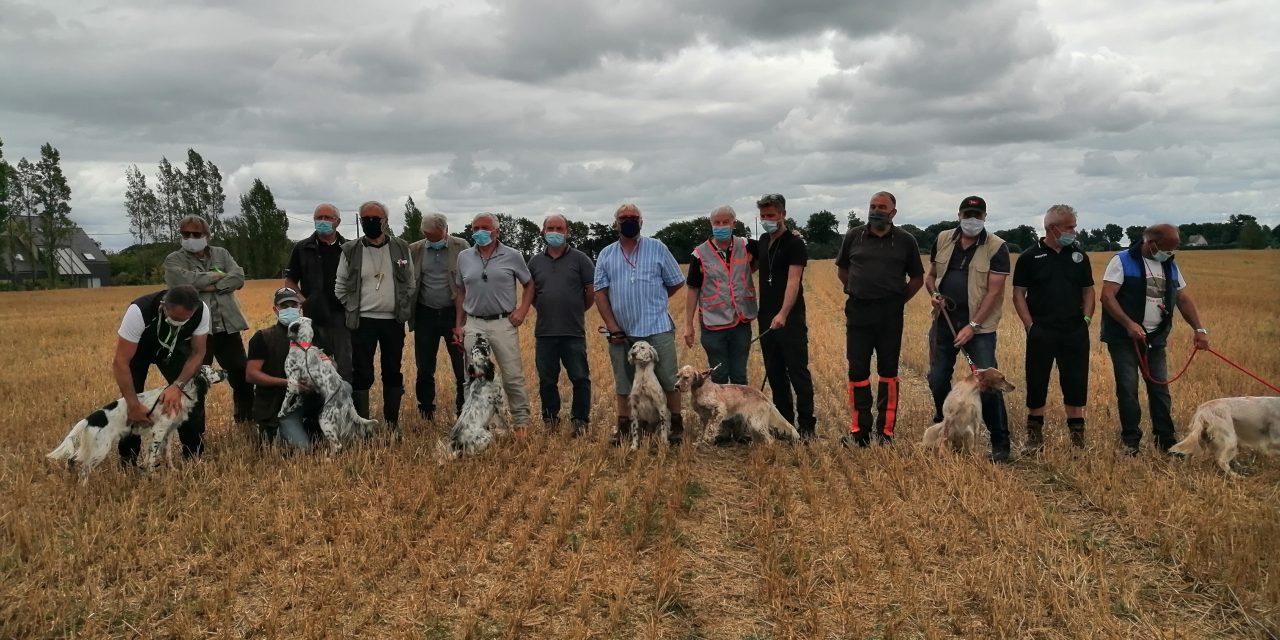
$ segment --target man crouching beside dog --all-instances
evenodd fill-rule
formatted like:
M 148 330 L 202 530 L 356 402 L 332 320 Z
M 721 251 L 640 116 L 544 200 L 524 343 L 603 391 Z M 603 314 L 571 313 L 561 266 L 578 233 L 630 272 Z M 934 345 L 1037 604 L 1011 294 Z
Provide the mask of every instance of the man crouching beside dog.
M 180 409 L 183 396 L 182 388 L 197 372 L 205 357 L 206 343 L 211 325 L 209 308 L 202 302 L 196 289 L 189 285 L 179 285 L 171 289 L 150 294 L 137 299 L 127 308 L 120 326 L 112 370 L 127 407 L 129 422 L 137 424 L 152 424 L 152 407 L 144 406 L 137 397 L 144 390 L 150 367 L 154 364 L 169 384 L 160 397 L 158 409 L 166 415 L 175 415 Z M 188 419 L 177 428 L 184 456 L 190 458 L 199 455 L 203 448 L 203 435 L 205 428 L 205 408 L 203 396 L 191 409 Z M 123 464 L 135 464 L 141 445 L 141 437 L 129 433 L 119 440 L 118 449 Z
M 322 405 L 321 399 L 312 394 L 303 395 L 304 400 L 298 409 L 283 416 L 277 417 L 284 400 L 288 381 L 285 376 L 285 362 L 291 346 L 287 328 L 301 317 L 300 297 L 295 289 L 284 287 L 274 292 L 273 309 L 278 322 L 269 327 L 258 330 L 249 341 L 248 348 L 246 379 L 256 386 L 253 418 L 257 424 L 262 445 L 268 444 L 278 438 L 283 443 L 297 450 L 308 450 L 319 428 L 315 420 Z M 316 335 L 316 345 L 324 350 L 323 336 Z

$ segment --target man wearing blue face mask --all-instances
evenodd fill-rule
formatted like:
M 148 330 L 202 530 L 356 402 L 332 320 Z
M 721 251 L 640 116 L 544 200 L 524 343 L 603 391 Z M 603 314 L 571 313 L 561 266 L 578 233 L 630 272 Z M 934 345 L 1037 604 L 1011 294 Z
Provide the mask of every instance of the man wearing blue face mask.
M 1011 269 L 1009 250 L 1003 239 L 985 230 L 987 207 L 985 200 L 977 196 L 970 196 L 961 201 L 958 212 L 959 228 L 944 231 L 939 234 L 932 250 L 925 285 L 931 296 L 934 318 L 930 332 L 930 365 L 928 379 L 935 404 L 934 423 L 941 422 L 943 401 L 950 392 L 956 357 L 962 349 L 977 368 L 998 367 L 996 356 L 997 330 L 1002 314 L 1004 286 Z M 1002 391 L 992 391 L 981 394 L 982 415 L 991 437 L 991 461 L 1004 464 L 1010 460 L 1007 412 Z
M 414 351 L 417 373 L 415 388 L 419 414 L 425 420 L 432 421 L 436 407 L 436 384 L 437 358 L 441 341 L 445 347 L 455 379 L 455 414 L 460 412 L 464 400 L 463 355 L 461 347 L 453 343 L 453 331 L 456 321 L 456 313 L 458 256 L 469 247 L 464 239 L 449 235 L 447 218 L 439 213 L 425 213 L 421 228 L 424 238 L 411 244 L 409 248 L 414 264 L 418 266 L 418 282 L 417 299 L 410 314 L 409 327 L 415 334 Z
M 733 236 L 737 215 L 730 206 L 720 206 L 709 215 L 712 237 L 697 246 L 692 255 L 686 280 L 687 292 L 683 338 L 688 348 L 694 345 L 694 312 L 700 317 L 701 342 L 713 371 L 711 380 L 718 384 L 748 384 L 747 363 L 752 337 L 752 324 L 758 314 L 758 302 L 753 277 L 757 262 L 757 241 Z
M 535 361 L 538 373 L 542 415 L 544 423 L 553 428 L 559 424 L 560 399 L 558 384 L 562 363 L 572 387 L 572 402 L 570 412 L 573 438 L 585 435 L 590 421 L 591 383 L 586 344 L 585 313 L 594 303 L 594 264 L 585 253 L 569 245 L 569 224 L 565 216 L 554 212 L 546 217 L 542 226 L 546 250 L 529 258 L 528 265 L 534 287 L 534 307 L 537 312 L 535 328 Z
M 1085 424 L 1084 413 L 1088 390 L 1089 364 L 1089 328 L 1095 311 L 1096 299 L 1092 272 L 1088 256 L 1076 242 L 1077 214 L 1071 206 L 1061 204 L 1050 207 L 1044 217 L 1045 237 L 1020 255 L 1013 274 L 1013 305 L 1026 331 L 1025 367 L 1026 375 L 1027 437 L 1023 455 L 1036 454 L 1042 449 L 1046 402 L 1051 373 L 1056 360 L 1071 443 L 1078 448 L 1085 447 Z
M 339 375 L 349 383 L 352 378 L 352 368 L 350 334 L 345 323 L 345 311 L 335 292 L 336 275 L 341 256 L 341 248 L 346 239 L 338 232 L 341 222 L 340 212 L 335 205 L 324 203 L 315 208 L 313 215 L 314 233 L 294 245 L 285 273 L 284 286 L 299 293 L 302 315 L 311 319 L 317 336 L 322 336 L 329 346 Z
M 288 327 L 302 316 L 300 307 L 302 298 L 297 291 L 287 287 L 278 289 L 273 295 L 273 310 L 278 321 L 269 327 L 257 331 L 249 341 L 246 379 L 256 387 L 253 415 L 259 429 L 260 443 L 268 444 L 278 439 L 291 448 L 302 450 L 308 449 L 319 430 L 317 419 L 323 404 L 322 399 L 311 393 L 304 393 L 302 404 L 292 413 L 278 417 L 284 398 L 288 381 L 284 369 L 290 346 Z M 325 349 L 324 337 L 317 333 L 314 346 Z
M 1137 455 L 1142 434 L 1140 429 L 1141 409 L 1138 400 L 1138 379 L 1141 374 L 1139 354 L 1147 360 L 1149 375 L 1158 380 L 1168 380 L 1166 347 L 1175 307 L 1193 329 L 1194 349 L 1209 349 L 1208 331 L 1201 323 L 1193 299 L 1185 290 L 1186 283 L 1172 256 L 1180 243 L 1178 228 L 1168 224 L 1157 224 L 1145 229 L 1141 242 L 1112 257 L 1104 272 L 1102 298 L 1104 312 L 1101 339 L 1108 347 L 1112 362 L 1121 427 L 1121 437 L 1126 455 Z M 1171 398 L 1168 386 L 1146 380 L 1146 384 L 1152 427 L 1158 449 L 1165 454 L 1177 440 L 1171 410 Z

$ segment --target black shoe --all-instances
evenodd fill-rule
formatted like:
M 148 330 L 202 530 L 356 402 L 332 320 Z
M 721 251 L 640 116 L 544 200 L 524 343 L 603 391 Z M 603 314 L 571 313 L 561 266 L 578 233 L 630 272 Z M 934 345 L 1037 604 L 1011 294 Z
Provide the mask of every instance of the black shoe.
M 799 429 L 798 431 L 800 438 L 801 442 L 808 442 L 816 440 L 818 437 L 815 429 Z
M 434 409 L 425 409 L 419 408 L 418 412 L 420 417 L 423 421 L 430 422 L 433 420 L 434 414 Z
M 1138 445 L 1132 445 L 1126 444 L 1123 448 L 1124 455 L 1131 457 L 1136 457 L 1140 454 L 1140 450 Z
M 990 461 L 995 464 L 1007 464 L 1011 462 L 1010 453 L 1006 447 L 1001 449 L 993 450 L 989 457 Z
M 588 428 L 588 422 L 584 420 L 576 418 L 572 420 L 572 429 L 569 435 L 573 438 L 577 438 L 586 435 Z
M 544 416 L 543 419 L 544 424 L 548 429 L 550 431 L 556 431 L 560 425 L 561 421 L 559 417 L 548 417 Z
M 891 446 L 894 441 L 892 436 L 886 435 L 882 433 L 878 433 L 876 436 L 876 441 L 878 445 L 885 446 Z
M 855 446 L 864 448 L 869 446 L 869 438 L 863 438 L 853 433 L 848 433 L 843 436 L 840 442 L 843 447 L 850 448 Z

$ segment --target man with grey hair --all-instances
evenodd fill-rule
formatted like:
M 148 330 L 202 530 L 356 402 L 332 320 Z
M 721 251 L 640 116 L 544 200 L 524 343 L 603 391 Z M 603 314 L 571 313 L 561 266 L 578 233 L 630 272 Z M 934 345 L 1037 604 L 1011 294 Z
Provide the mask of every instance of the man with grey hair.
M 316 207 L 313 213 L 314 233 L 294 244 L 285 273 L 284 286 L 297 292 L 302 302 L 302 314 L 312 320 L 314 329 L 328 347 L 340 376 L 350 383 L 352 374 L 350 332 L 346 327 L 344 309 L 335 292 L 336 275 L 341 256 L 341 247 L 346 241 L 338 231 L 341 221 L 340 212 L 334 204 L 325 203 Z
M 232 389 L 234 406 L 233 417 L 236 422 L 249 422 L 252 418 L 254 399 L 254 387 L 245 379 L 246 354 L 241 332 L 249 328 L 234 293 L 245 285 L 244 271 L 225 248 L 208 245 L 210 231 L 208 222 L 200 216 L 188 215 L 179 222 L 182 248 L 169 254 L 164 261 L 165 283 L 169 289 L 184 285 L 193 286 L 199 293 L 200 298 L 210 309 L 210 328 L 204 354 L 204 364 L 211 364 L 215 358 L 228 375 L 228 382 Z
M 501 233 L 496 216 L 490 213 L 481 213 L 474 217 L 471 228 L 474 245 L 459 254 L 455 284 L 457 291 L 455 338 L 469 352 L 478 334 L 484 334 L 488 341 L 495 361 L 500 371 L 515 428 L 514 433 L 519 439 L 526 436 L 531 414 L 523 370 L 518 331 L 532 305 L 534 292 L 528 267 L 520 252 L 500 242 Z M 517 281 L 524 287 L 517 307 L 515 288 Z
M 594 264 L 585 253 L 569 245 L 570 227 L 566 217 L 554 212 L 546 217 L 543 224 L 544 251 L 530 258 L 528 264 L 534 288 L 534 303 L 537 314 L 535 329 L 535 358 L 539 379 L 539 392 L 544 423 L 553 428 L 559 423 L 560 398 L 558 384 L 562 363 L 572 386 L 572 401 L 570 413 L 572 424 L 571 437 L 585 435 L 590 420 L 591 382 L 587 356 L 585 313 L 594 303 Z
M 409 319 L 416 292 L 415 271 L 407 242 L 388 233 L 388 210 L 381 202 L 369 201 L 358 208 L 362 237 L 343 244 L 335 282 L 335 294 L 344 305 L 346 326 L 350 330 L 353 360 L 353 402 L 360 417 L 370 418 L 369 395 L 374 379 L 374 355 L 380 352 L 384 417 L 389 427 L 398 431 L 399 410 L 403 393 L 402 359 L 405 336 L 405 324 Z
M 630 438 L 631 410 L 629 400 L 635 368 L 627 360 L 627 352 L 634 343 L 644 340 L 653 346 L 658 355 L 655 373 L 664 392 L 671 417 L 669 443 L 678 445 L 683 439 L 682 399 L 676 385 L 677 353 L 675 341 L 675 325 L 668 311 L 668 299 L 684 286 L 685 277 L 670 251 L 660 239 L 641 236 L 642 214 L 636 205 L 628 203 L 620 206 L 615 212 L 614 228 L 621 234 L 619 240 L 602 249 L 597 262 L 594 285 L 597 308 L 608 332 L 609 352 L 615 380 L 617 425 L 610 444 L 617 446 Z
M 436 406 L 436 389 L 435 378 L 439 345 L 443 342 L 450 361 L 455 380 L 455 413 L 460 413 L 464 398 L 463 357 L 461 346 L 453 343 L 453 330 L 456 325 L 456 314 L 458 257 L 467 247 L 467 241 L 449 234 L 447 217 L 439 213 L 426 213 L 423 217 L 421 229 L 425 237 L 409 245 L 413 263 L 418 266 L 418 282 L 417 297 L 410 313 L 409 328 L 416 333 L 414 352 L 417 371 L 415 389 L 419 415 L 428 421 L 433 419 Z
M 687 293 L 683 339 L 689 348 L 694 344 L 694 312 L 700 317 L 700 340 L 712 369 L 712 381 L 718 384 L 748 384 L 747 361 L 752 341 L 752 324 L 758 314 L 758 302 L 753 278 L 757 257 L 757 241 L 734 235 L 737 213 L 729 206 L 719 206 L 709 214 L 711 237 L 696 247 L 692 254 L 686 279 Z
M 1013 305 L 1026 331 L 1025 367 L 1027 419 L 1027 436 L 1023 456 L 1042 451 L 1046 401 L 1051 373 L 1056 360 L 1071 443 L 1080 449 L 1085 446 L 1085 407 L 1088 389 L 1090 340 L 1089 331 L 1096 305 L 1093 276 L 1088 256 L 1076 241 L 1077 215 L 1072 207 L 1060 203 L 1049 208 L 1044 217 L 1045 236 L 1033 247 L 1029 248 L 1018 257 L 1013 274 Z

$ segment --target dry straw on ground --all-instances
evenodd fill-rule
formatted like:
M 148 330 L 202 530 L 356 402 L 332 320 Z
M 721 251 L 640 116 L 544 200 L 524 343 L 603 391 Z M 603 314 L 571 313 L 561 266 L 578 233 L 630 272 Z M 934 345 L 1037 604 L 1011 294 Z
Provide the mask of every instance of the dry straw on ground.
M 1002 469 L 976 459 L 940 459 L 915 447 L 932 414 L 926 386 L 925 301 L 909 305 L 900 440 L 894 447 L 848 452 L 835 443 L 847 424 L 841 297 L 830 262 L 818 262 L 807 273 L 810 336 L 822 441 L 810 447 L 658 451 L 628 455 L 604 445 L 612 420 L 611 386 L 602 340 L 589 338 L 597 399 L 590 438 L 576 441 L 538 429 L 525 444 L 505 442 L 478 458 L 438 466 L 430 453 L 448 424 L 407 418 L 403 443 L 376 443 L 330 459 L 256 452 L 243 430 L 230 424 L 228 390 L 219 387 L 211 398 L 209 450 L 203 461 L 144 477 L 107 465 L 84 489 L 42 460 L 73 422 L 117 393 L 107 371 L 116 327 L 127 303 L 146 288 L 0 295 L 0 438 L 0 637 L 184 637 L 761 638 L 968 637 L 1121 638 L 1268 637 L 1280 630 L 1280 461 L 1243 457 L 1247 477 L 1227 481 L 1209 466 L 1119 456 L 1108 360 L 1101 345 L 1094 345 L 1088 454 L 1069 451 L 1059 409 L 1051 412 L 1048 454 Z M 1280 378 L 1280 256 L 1271 251 L 1180 255 L 1216 346 L 1271 379 Z M 1220 396 L 1261 394 L 1261 386 L 1206 357 L 1174 388 L 1175 417 L 1183 424 L 1197 403 Z M 1017 384 L 1021 379 L 1022 334 L 1011 315 L 1002 325 L 999 356 Z M 277 282 L 253 282 L 239 296 L 256 327 L 269 323 L 269 296 Z M 1021 437 L 1023 394 L 1008 397 L 1016 437 Z M 1170 360 L 1184 358 L 1190 335 L 1180 324 Z M 525 329 L 526 374 L 533 379 L 531 333 Z M 682 362 L 703 363 L 702 353 L 682 349 Z M 438 379 L 447 394 L 454 381 L 445 372 Z

